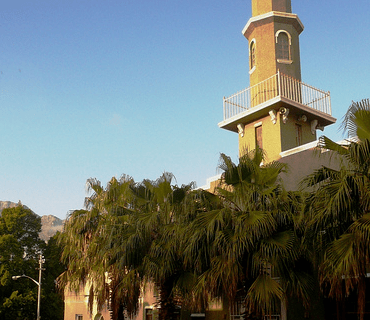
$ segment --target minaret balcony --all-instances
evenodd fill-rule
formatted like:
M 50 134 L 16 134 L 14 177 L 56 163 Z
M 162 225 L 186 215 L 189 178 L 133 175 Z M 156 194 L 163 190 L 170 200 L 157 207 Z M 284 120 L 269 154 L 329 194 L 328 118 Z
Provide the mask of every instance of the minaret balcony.
M 297 118 L 304 115 L 308 121 L 317 120 L 318 126 L 322 128 L 328 125 L 335 123 L 336 119 L 331 116 L 331 109 L 330 92 L 320 90 L 291 77 L 285 75 L 278 71 L 278 73 L 267 79 L 251 87 L 245 89 L 223 99 L 223 121 L 218 124 L 220 128 L 226 129 L 231 131 L 238 132 L 237 124 L 242 123 L 247 124 L 269 115 L 270 110 L 278 111 L 282 108 L 289 108 L 291 116 L 295 115 Z

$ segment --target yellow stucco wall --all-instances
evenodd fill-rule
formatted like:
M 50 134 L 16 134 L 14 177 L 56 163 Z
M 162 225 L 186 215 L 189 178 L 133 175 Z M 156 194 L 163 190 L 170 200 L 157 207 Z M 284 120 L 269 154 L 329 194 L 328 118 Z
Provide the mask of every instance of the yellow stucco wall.
M 301 80 L 300 54 L 299 45 L 299 35 L 297 31 L 293 25 L 284 23 L 275 23 L 274 36 L 275 45 L 276 41 L 275 34 L 280 30 L 285 30 L 290 34 L 291 38 L 291 43 L 290 47 L 291 55 L 291 63 L 284 63 L 276 61 L 276 73 L 278 69 L 279 70 L 286 75 L 288 75 L 298 80 Z M 276 51 L 276 46 L 275 47 L 275 54 L 277 54 Z
M 275 125 L 271 120 L 271 118 L 268 114 L 266 110 L 266 116 L 245 125 L 244 130 L 244 136 L 239 135 L 239 157 L 248 150 L 252 150 L 256 148 L 256 142 L 255 127 L 262 125 L 262 140 L 263 148 L 266 153 L 266 161 L 268 162 L 280 159 L 280 153 L 298 146 L 296 136 L 297 138 L 296 129 L 296 124 L 300 125 L 302 130 L 301 145 L 311 142 L 316 140 L 316 132 L 312 135 L 310 121 L 304 122 L 298 120 L 299 114 L 291 113 L 288 116 L 286 123 L 283 122 L 283 118 L 277 110 L 277 116 Z
M 291 13 L 291 0 L 252 0 L 252 16 L 255 16 L 263 14 L 271 11 L 275 11 L 286 12 Z
M 284 74 L 301 81 L 300 55 L 299 44 L 299 34 L 303 30 L 296 16 L 291 14 L 291 0 L 252 0 L 252 8 L 253 18 L 248 23 L 246 27 L 243 31 L 250 44 L 253 42 L 255 46 L 255 67 L 250 70 L 250 84 L 251 106 L 252 108 L 272 98 L 266 97 L 267 92 L 277 90 L 278 86 L 271 81 L 265 86 L 259 83 L 274 76 L 279 71 Z M 247 119 L 245 123 L 245 132 L 243 137 L 239 136 L 239 155 L 243 154 L 247 148 L 249 150 L 255 149 L 255 127 L 257 123 L 262 123 L 262 144 L 267 156 L 266 161 L 278 160 L 282 151 L 297 147 L 296 130 L 296 124 L 299 114 L 293 114 L 292 109 L 287 121 L 283 124 L 282 117 L 278 111 L 280 107 L 274 107 L 277 114 L 277 121 L 274 125 L 268 113 L 272 109 L 266 108 L 265 116 L 264 114 L 258 120 L 251 122 Z M 290 57 L 286 60 L 281 60 L 277 59 L 277 53 L 276 36 L 279 31 L 287 32 L 290 39 Z M 301 145 L 315 140 L 316 135 L 312 135 L 309 123 L 299 123 L 302 127 L 302 138 Z M 288 15 L 272 13 L 267 15 L 263 15 L 272 11 L 276 11 L 289 13 Z
M 239 135 L 239 157 L 247 151 L 245 150 L 254 150 L 256 147 L 255 128 L 260 125 L 262 125 L 262 140 L 263 148 L 267 154 L 267 162 L 278 159 L 281 151 L 280 123 L 280 119 L 278 117 L 276 124 L 272 123 L 270 116 L 266 116 L 245 126 L 244 136 Z
M 256 63 L 256 67 L 254 71 L 250 75 L 250 86 L 253 86 L 275 74 L 277 69 L 275 56 L 275 30 L 273 21 L 270 18 L 269 21 L 264 21 L 266 23 L 257 28 L 253 30 L 249 37 L 249 41 L 255 40 Z
M 252 41 L 255 43 L 255 69 L 250 72 L 250 86 L 253 86 L 270 77 L 276 74 L 278 70 L 285 74 L 301 81 L 300 55 L 299 44 L 299 34 L 292 24 L 280 22 L 276 22 L 274 17 L 263 20 L 254 27 L 251 28 L 251 32 L 247 34 L 250 45 Z M 291 57 L 290 61 L 281 62 L 277 60 L 276 43 L 276 33 L 281 30 L 284 30 L 290 34 L 291 38 L 290 53 Z
M 302 140 L 301 145 L 311 142 L 316 140 L 316 132 L 312 135 L 310 124 L 309 122 L 301 122 L 297 121 L 297 115 L 291 114 L 286 123 L 281 129 L 281 151 L 284 151 L 298 147 L 296 139 L 296 124 L 300 125 L 302 129 Z

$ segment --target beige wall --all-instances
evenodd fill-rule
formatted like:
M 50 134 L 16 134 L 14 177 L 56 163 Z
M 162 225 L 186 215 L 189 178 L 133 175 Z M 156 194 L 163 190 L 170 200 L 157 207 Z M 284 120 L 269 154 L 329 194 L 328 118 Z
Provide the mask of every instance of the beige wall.
M 311 147 L 310 149 L 299 152 L 293 153 L 286 157 L 282 157 L 279 161 L 288 165 L 288 172 L 280 175 L 283 181 L 284 185 L 286 189 L 294 191 L 299 189 L 302 179 L 311 174 L 316 170 L 323 166 L 327 166 L 334 169 L 339 169 L 340 159 L 330 152 L 321 152 Z
M 85 290 L 81 289 L 77 294 L 73 291 L 65 290 L 65 301 L 64 320 L 75 320 L 77 315 L 82 315 L 83 320 L 95 320 L 96 315 L 99 313 L 96 308 L 96 306 L 94 306 L 92 313 L 89 312 L 88 307 L 88 290 L 86 285 Z M 100 313 L 103 317 L 104 320 L 110 320 L 109 309 L 108 311 L 105 307 Z
M 78 293 L 72 292 L 74 291 L 65 290 L 65 303 L 64 320 L 75 320 L 77 315 L 82 315 L 84 320 L 95 320 L 96 315 L 100 313 L 103 317 L 104 320 L 110 320 L 110 313 L 107 307 L 105 307 L 99 313 L 96 308 L 95 304 L 93 308 L 92 313 L 89 312 L 88 305 L 89 300 L 88 296 L 88 285 L 86 285 L 85 288 L 81 288 L 81 289 Z M 156 298 L 154 296 L 154 291 L 152 286 L 148 285 L 147 284 L 145 292 L 139 303 L 139 310 L 137 315 L 130 320 L 145 320 L 144 314 L 146 308 L 151 308 L 155 309 Z

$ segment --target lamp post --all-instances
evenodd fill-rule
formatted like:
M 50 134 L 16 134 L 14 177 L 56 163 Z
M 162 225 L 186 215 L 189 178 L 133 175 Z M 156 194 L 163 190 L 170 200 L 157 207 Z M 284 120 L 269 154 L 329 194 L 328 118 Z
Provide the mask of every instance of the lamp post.
M 39 281 L 37 281 L 30 277 L 26 275 L 16 276 L 12 276 L 12 280 L 16 280 L 20 278 L 27 278 L 34 282 L 38 287 L 37 309 L 37 320 L 40 320 L 40 307 L 41 289 L 41 280 L 42 270 L 44 270 L 42 267 L 44 261 L 43 257 L 40 253 L 39 258 L 39 269 L 38 267 L 39 273 Z

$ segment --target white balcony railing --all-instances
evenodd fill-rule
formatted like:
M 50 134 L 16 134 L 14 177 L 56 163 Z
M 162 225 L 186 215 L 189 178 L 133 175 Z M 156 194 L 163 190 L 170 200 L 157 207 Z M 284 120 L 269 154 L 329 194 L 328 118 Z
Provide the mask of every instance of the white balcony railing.
M 331 111 L 330 92 L 326 92 L 313 87 L 279 72 L 278 73 L 267 79 L 251 87 L 245 89 L 223 99 L 224 117 L 224 121 L 239 114 L 276 98 L 284 98 L 296 103 L 301 104 L 326 114 L 331 115 Z

